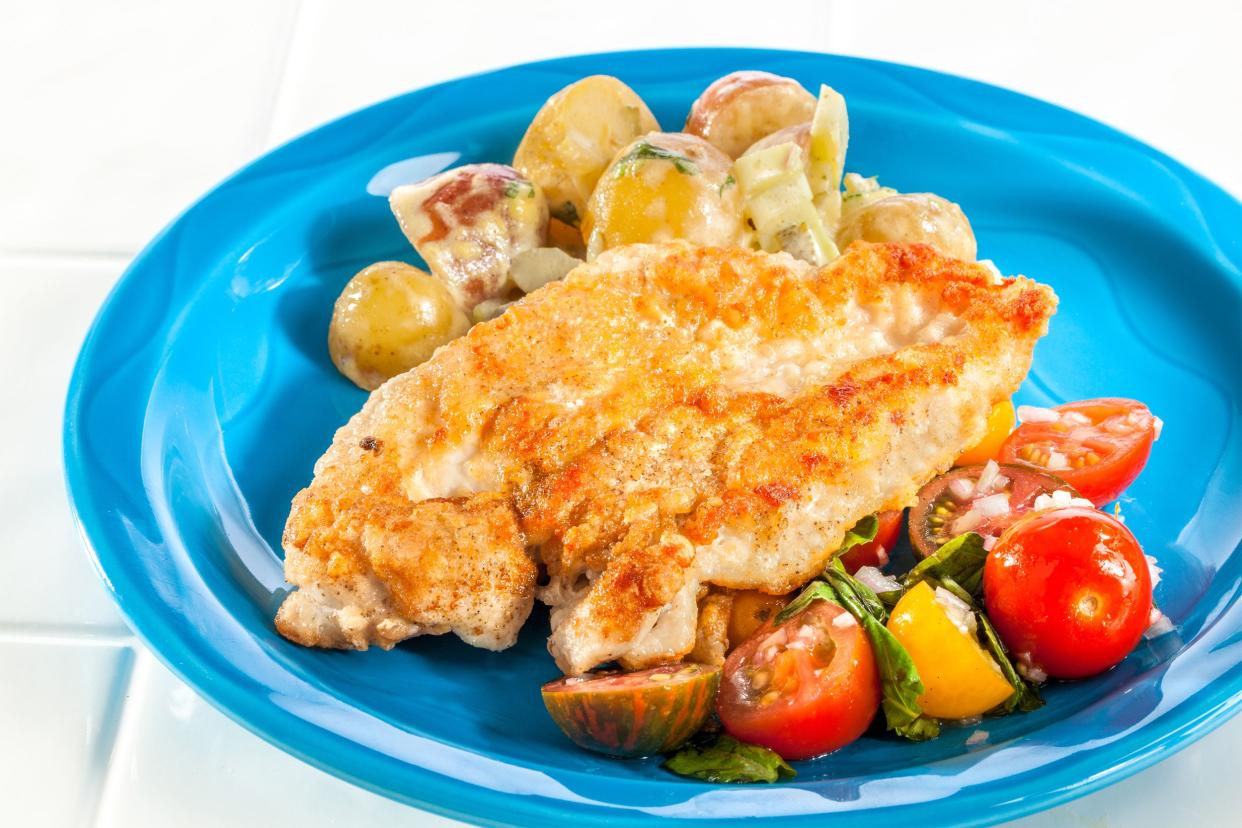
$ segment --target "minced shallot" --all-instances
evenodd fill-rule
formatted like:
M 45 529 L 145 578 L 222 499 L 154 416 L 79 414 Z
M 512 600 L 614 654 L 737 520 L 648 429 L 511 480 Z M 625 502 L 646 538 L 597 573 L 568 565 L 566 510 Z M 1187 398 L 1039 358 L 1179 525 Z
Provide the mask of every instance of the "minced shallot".
M 965 501 L 970 499 L 974 492 L 975 486 L 973 482 L 967 478 L 963 477 L 956 477 L 949 483 L 948 488 L 955 498 L 960 501 Z
M 952 530 L 955 535 L 960 535 L 972 531 L 983 522 L 983 517 L 980 513 L 972 509 L 955 520 L 952 525 Z
M 1060 413 L 1050 408 L 1022 405 L 1017 408 L 1016 413 L 1018 420 L 1023 423 L 1049 423 L 1058 421 L 1062 417 Z
M 887 592 L 899 590 L 901 586 L 899 582 L 887 576 L 876 567 L 864 566 L 854 573 L 854 578 L 877 594 Z
M 993 517 L 1006 514 L 1011 511 L 1008 493 L 998 493 L 979 498 L 973 502 L 971 509 L 978 512 L 984 518 Z
M 1044 493 L 1037 496 L 1033 504 L 1033 509 L 1037 511 L 1052 509 L 1066 508 L 1072 506 L 1079 506 L 1089 508 L 1094 508 L 1093 504 L 1084 498 L 1076 497 L 1067 490 L 1058 490 L 1051 493 Z
M 999 465 L 993 460 L 989 460 L 980 473 L 975 489 L 979 495 L 986 495 L 1005 485 L 1010 481 L 1000 473 Z
M 1163 570 L 1159 567 L 1157 559 L 1153 556 L 1144 554 L 1144 556 L 1147 562 L 1153 590 L 1160 583 Z
M 961 632 L 973 635 L 977 627 L 975 616 L 968 605 L 950 591 L 938 586 L 934 593 L 934 599 L 944 610 L 948 618 Z
M 1029 652 L 1022 652 L 1017 654 L 1016 670 L 1027 680 L 1033 683 L 1040 684 L 1047 680 L 1048 677 L 1045 671 L 1033 663 Z
M 848 612 L 843 612 L 835 617 L 832 621 L 832 625 L 837 628 L 842 629 L 855 625 L 857 623 L 853 615 Z
M 1143 633 L 1143 637 L 1148 640 L 1154 639 L 1162 636 L 1170 632 L 1174 631 L 1175 627 L 1169 618 L 1159 610 L 1153 606 L 1148 627 Z

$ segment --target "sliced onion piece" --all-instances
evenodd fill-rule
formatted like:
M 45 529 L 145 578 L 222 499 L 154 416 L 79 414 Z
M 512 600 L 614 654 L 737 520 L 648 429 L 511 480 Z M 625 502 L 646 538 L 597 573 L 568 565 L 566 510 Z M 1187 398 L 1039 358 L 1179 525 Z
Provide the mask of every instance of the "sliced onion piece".
M 1023 423 L 1046 423 L 1055 422 L 1060 419 L 1060 413 L 1053 409 L 1049 408 L 1025 405 L 1021 405 L 1017 407 L 1016 414 L 1019 421 Z
M 887 576 L 876 567 L 864 566 L 857 570 L 854 575 L 856 579 L 877 594 L 902 589 L 899 582 Z
M 942 607 L 951 622 L 963 633 L 973 635 L 977 628 L 977 622 L 974 613 L 967 604 L 947 589 L 937 586 L 934 594 L 935 602 Z

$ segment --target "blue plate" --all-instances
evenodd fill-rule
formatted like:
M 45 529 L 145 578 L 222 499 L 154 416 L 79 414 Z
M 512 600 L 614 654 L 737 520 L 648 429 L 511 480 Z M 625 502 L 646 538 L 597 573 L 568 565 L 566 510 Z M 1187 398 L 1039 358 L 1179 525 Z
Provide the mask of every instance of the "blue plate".
M 998 88 L 909 67 L 815 54 L 741 50 L 676 50 L 585 56 L 524 65 L 418 90 L 336 121 L 260 158 L 195 204 L 137 257 L 100 312 L 80 355 L 68 398 L 64 437 L 68 483 L 79 520 L 104 578 L 133 627 L 173 670 L 222 710 L 275 745 L 343 778 L 426 809 L 481 823 L 600 822 L 627 826 L 663 818 L 731 820 L 762 815 L 787 824 L 983 824 L 1017 816 L 1076 797 L 1149 765 L 1226 720 L 1242 703 L 1242 503 L 1242 371 L 1242 205 L 1177 162 L 1092 120 Z M 1037 404 L 1104 394 L 1144 399 L 1167 423 L 1149 466 L 1122 504 L 1129 524 L 1165 570 L 1156 599 L 1178 626 L 1100 678 L 1048 688 L 1045 709 L 955 731 L 922 745 L 868 737 L 829 757 L 801 765 L 795 782 L 771 787 L 719 787 L 669 776 L 653 761 L 613 761 L 580 752 L 559 734 L 543 710 L 537 687 L 557 673 L 544 648 L 547 615 L 535 614 L 515 648 L 500 655 L 470 648 L 450 637 L 413 640 L 392 652 L 340 653 L 301 649 L 276 635 L 271 620 L 284 591 L 278 541 L 291 496 L 311 479 L 312 464 L 365 396 L 333 369 L 324 343 L 332 302 L 351 274 L 371 261 L 413 257 L 383 199 L 389 186 L 465 161 L 508 160 L 535 110 L 553 91 L 587 74 L 613 73 L 635 87 L 667 128 L 680 126 L 691 101 L 711 80 L 741 67 L 793 76 L 810 88 L 827 81 L 847 96 L 852 128 L 848 167 L 906 191 L 934 191 L 960 202 L 974 223 L 981 251 L 1008 273 L 1026 273 L 1054 285 L 1063 302 L 1018 400 Z

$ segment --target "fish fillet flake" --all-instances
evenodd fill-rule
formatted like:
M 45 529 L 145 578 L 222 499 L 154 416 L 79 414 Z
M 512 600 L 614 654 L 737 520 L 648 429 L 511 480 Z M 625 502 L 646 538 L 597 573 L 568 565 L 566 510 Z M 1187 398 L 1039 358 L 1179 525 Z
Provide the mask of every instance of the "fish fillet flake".
M 338 647 L 390 646 L 411 635 L 452 631 L 473 644 L 499 650 L 512 644 L 537 595 L 551 607 L 550 650 L 562 670 L 573 675 L 614 659 L 631 668 L 682 658 L 692 651 L 708 586 L 787 592 L 818 573 L 854 522 L 873 512 L 910 505 L 923 484 L 984 435 L 988 411 L 1020 385 L 1056 302 L 1050 289 L 1023 278 L 998 280 L 983 266 L 943 258 L 929 247 L 855 243 L 834 265 L 818 270 L 787 256 L 669 243 L 612 250 L 439 350 L 430 361 L 378 389 L 318 462 L 314 482 L 295 498 L 285 533 L 286 576 L 296 587 L 276 617 L 280 632 L 301 644 Z

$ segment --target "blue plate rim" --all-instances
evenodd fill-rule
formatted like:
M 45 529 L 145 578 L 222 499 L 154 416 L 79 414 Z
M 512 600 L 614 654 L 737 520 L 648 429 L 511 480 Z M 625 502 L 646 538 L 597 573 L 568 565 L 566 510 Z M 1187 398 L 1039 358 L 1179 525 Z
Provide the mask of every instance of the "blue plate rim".
M 1017 91 L 962 76 L 893 62 L 822 52 L 738 47 L 693 47 L 584 53 L 504 66 L 413 89 L 353 111 L 304 132 L 247 163 L 185 208 L 136 255 L 108 294 L 90 325 L 73 368 L 65 404 L 62 444 L 66 488 L 73 520 L 94 568 L 131 629 L 167 668 L 225 715 L 269 743 L 315 767 L 378 794 L 437 814 L 480 824 L 525 824 L 516 818 L 563 822 L 569 817 L 562 802 L 498 791 L 422 768 L 402 765 L 401 775 L 421 783 L 416 795 L 376 780 L 394 760 L 336 734 L 318 732 L 304 720 L 247 692 L 236 674 L 204 673 L 173 627 L 162 622 L 159 602 L 137 584 L 115 584 L 106 559 L 117 551 L 93 540 L 106 537 L 97 495 L 90 487 L 89 458 L 81 451 L 75 426 L 88 364 L 98 346 L 101 321 L 117 295 L 167 237 L 200 204 L 250 174 L 275 155 L 368 110 L 391 105 L 411 95 L 436 91 L 459 82 L 514 70 L 549 68 L 576 61 L 679 54 L 730 56 L 740 61 L 804 57 L 828 57 L 931 78 L 945 78 L 1064 113 L 1093 131 L 1094 136 L 1126 144 L 1171 169 L 1185 185 L 1239 210 L 1242 205 L 1231 193 L 1170 156 L 1117 129 L 1078 112 Z M 939 813 L 957 825 L 988 825 L 1048 809 L 1122 780 L 1179 751 L 1242 711 L 1242 672 L 1235 671 L 1231 678 L 1222 675 L 1192 701 L 1183 702 L 1158 720 L 1106 745 L 1105 768 L 1083 779 L 1068 762 L 1057 773 L 1041 775 L 1036 785 L 1024 780 L 1004 801 L 964 802 L 955 796 L 953 815 Z M 767 820 L 784 825 L 807 825 L 826 819 L 852 821 L 850 817 L 874 818 L 875 810 L 852 812 L 767 816 Z M 655 817 L 641 811 L 621 810 L 603 802 L 590 804 L 608 809 L 589 818 L 604 817 L 612 824 L 645 824 Z M 885 808 L 880 813 L 921 812 L 925 818 L 943 809 L 944 800 Z M 1222 249 L 1231 280 L 1242 286 L 1238 264 Z M 1236 600 L 1200 631 L 1200 636 L 1225 619 Z M 758 815 L 738 814 L 712 822 L 733 822 Z M 342 751 L 331 762 L 320 757 L 329 750 Z M 983 794 L 967 793 L 967 799 L 988 800 Z M 340 757 L 351 753 L 349 768 Z M 581 811 L 572 814 L 576 822 L 584 818 Z

